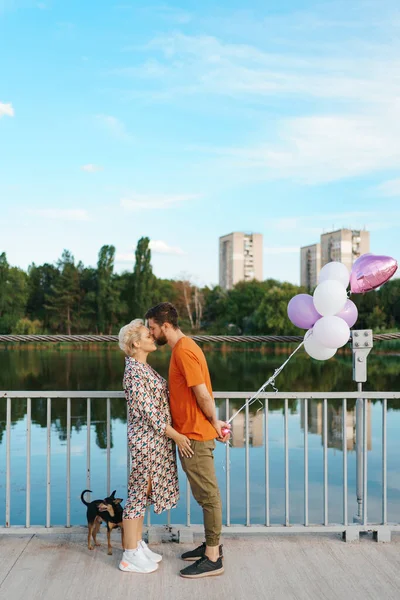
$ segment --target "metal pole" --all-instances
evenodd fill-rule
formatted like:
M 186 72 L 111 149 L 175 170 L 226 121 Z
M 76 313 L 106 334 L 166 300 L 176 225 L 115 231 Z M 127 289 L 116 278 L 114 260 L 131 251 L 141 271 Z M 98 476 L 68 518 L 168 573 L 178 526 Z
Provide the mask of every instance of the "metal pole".
M 363 402 L 362 398 L 358 398 L 356 402 L 356 469 L 357 491 L 357 502 L 358 506 L 357 511 L 357 519 L 361 524 L 362 516 L 363 492 Z M 362 383 L 358 383 L 357 385 L 359 393 L 362 393 Z
M 304 525 L 307 527 L 309 524 L 309 471 L 308 464 L 309 460 L 308 455 L 308 399 L 304 399 Z
M 347 400 L 343 398 L 342 407 L 342 438 L 343 460 L 343 524 L 347 526 L 348 524 L 348 478 L 347 455 Z
M 268 399 L 265 399 L 264 412 L 264 433 L 265 455 L 265 522 L 266 526 L 270 527 L 270 503 L 269 480 L 269 417 L 269 403 Z
M 373 346 L 373 334 L 372 330 L 352 330 L 352 337 L 353 363 L 353 379 L 357 384 L 357 388 L 360 395 L 356 402 L 356 468 L 357 490 L 357 514 L 353 520 L 361 525 L 363 522 L 363 509 L 365 484 L 364 479 L 364 456 L 367 456 L 364 452 L 364 402 L 361 396 L 363 388 L 361 384 L 367 381 L 367 358 Z
M 246 404 L 245 411 L 245 469 L 246 491 L 246 526 L 250 526 L 250 468 L 249 445 L 249 406 L 250 405 Z
M 30 511 L 31 489 L 31 398 L 27 398 L 27 413 L 26 436 L 26 498 L 26 527 L 29 528 L 30 526 Z
M 226 525 L 230 527 L 231 521 L 230 498 L 230 485 L 231 487 L 230 478 L 230 446 L 229 441 L 226 444 Z M 230 408 L 230 402 L 229 397 L 226 401 L 226 420 L 230 419 L 229 418 Z
M 288 399 L 285 399 L 284 408 L 284 440 L 285 462 L 285 526 L 289 526 L 289 509 L 290 505 L 289 496 L 289 452 L 288 429 Z

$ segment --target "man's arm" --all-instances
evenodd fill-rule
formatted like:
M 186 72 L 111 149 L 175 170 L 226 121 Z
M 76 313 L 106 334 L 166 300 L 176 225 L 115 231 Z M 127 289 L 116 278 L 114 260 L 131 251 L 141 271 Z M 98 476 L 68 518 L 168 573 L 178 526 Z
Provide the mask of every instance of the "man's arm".
M 227 426 L 226 422 L 218 420 L 216 415 L 216 411 L 215 402 L 204 383 L 200 384 L 201 385 L 192 386 L 192 389 L 196 397 L 197 402 L 200 408 L 206 417 L 210 422 L 213 426 L 217 432 L 219 440 L 224 442 L 229 439 L 229 434 L 223 436 L 221 431 L 222 427 Z

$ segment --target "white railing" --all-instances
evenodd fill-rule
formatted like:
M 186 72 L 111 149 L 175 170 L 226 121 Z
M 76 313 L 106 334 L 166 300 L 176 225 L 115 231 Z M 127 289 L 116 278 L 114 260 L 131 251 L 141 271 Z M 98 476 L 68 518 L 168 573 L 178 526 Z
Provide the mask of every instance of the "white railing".
M 350 540 L 363 531 L 374 531 L 383 539 L 390 539 L 390 531 L 400 529 L 400 508 L 398 522 L 388 524 L 387 495 L 387 422 L 388 402 L 400 399 L 400 392 L 293 393 L 262 393 L 259 398 L 263 403 L 263 436 L 265 479 L 265 522 L 263 526 L 254 526 L 251 522 L 250 449 L 249 407 L 244 408 L 245 492 L 245 518 L 242 528 L 231 524 L 231 481 L 230 446 L 226 444 L 225 457 L 225 482 L 220 481 L 221 488 L 225 488 L 226 517 L 224 531 L 257 531 L 283 532 L 316 531 L 343 531 Z M 31 417 L 32 401 L 47 398 L 46 503 L 46 529 L 51 528 L 51 421 L 53 399 L 66 399 L 66 527 L 71 527 L 71 399 L 86 399 L 87 407 L 86 466 L 86 488 L 91 489 L 91 399 L 103 399 L 106 403 L 106 446 L 107 494 L 111 491 L 111 400 L 124 397 L 123 392 L 38 392 L 16 391 L 12 392 L 0 392 L 0 403 L 6 403 L 6 475 L 5 526 L 0 531 L 5 532 L 15 529 L 10 522 L 11 506 L 11 439 L 12 405 L 14 399 L 26 399 L 26 494 L 25 527 L 31 529 Z M 284 479 L 285 517 L 281 526 L 271 525 L 270 514 L 270 482 L 269 403 L 270 399 L 282 401 L 284 410 Z M 323 479 L 323 522 L 319 525 L 309 525 L 309 469 L 308 426 L 309 404 L 311 400 L 322 401 Z M 328 400 L 342 405 L 342 433 L 343 472 L 342 523 L 330 523 L 328 510 Z M 290 400 L 300 401 L 304 425 L 304 513 L 302 523 L 292 523 L 290 517 L 290 491 L 289 436 L 288 429 Z M 380 523 L 371 523 L 368 518 L 368 430 L 367 407 L 370 400 L 379 400 L 382 404 L 382 482 L 381 517 Z M 347 408 L 347 400 L 357 400 L 358 406 L 357 416 L 363 421 L 357 423 L 357 443 L 362 445 L 359 449 L 357 496 L 359 501 L 359 515 L 355 522 L 350 523 L 348 505 Z M 230 415 L 231 401 L 243 401 L 253 395 L 249 392 L 216 392 L 215 396 L 222 416 Z M 196 528 L 200 525 L 191 523 L 190 506 L 190 488 L 186 485 L 186 527 Z M 130 459 L 127 447 L 127 478 L 129 477 Z M 171 526 L 171 514 L 167 513 L 167 524 Z M 146 525 L 151 525 L 149 511 Z

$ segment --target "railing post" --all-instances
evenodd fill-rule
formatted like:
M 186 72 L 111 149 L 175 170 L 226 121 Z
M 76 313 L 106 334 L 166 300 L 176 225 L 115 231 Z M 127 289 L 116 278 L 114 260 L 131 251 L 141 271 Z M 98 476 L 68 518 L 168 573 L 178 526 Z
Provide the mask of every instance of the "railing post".
M 363 513 L 364 491 L 366 487 L 364 480 L 364 445 L 367 441 L 364 434 L 364 409 L 366 412 L 366 407 L 364 407 L 364 401 L 361 396 L 356 402 L 356 459 L 357 495 L 357 514 L 353 520 L 359 524 L 363 524 Z M 367 358 L 373 346 L 373 335 L 372 330 L 357 330 L 352 332 L 353 370 L 353 379 L 357 384 L 358 391 L 362 394 L 362 383 L 367 382 Z

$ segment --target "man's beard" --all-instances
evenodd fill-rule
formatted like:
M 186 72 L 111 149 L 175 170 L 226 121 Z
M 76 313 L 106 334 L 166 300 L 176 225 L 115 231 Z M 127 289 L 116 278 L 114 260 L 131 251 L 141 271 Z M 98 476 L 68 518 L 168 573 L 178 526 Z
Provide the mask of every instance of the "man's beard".
M 155 338 L 155 341 L 158 346 L 163 346 L 167 344 L 168 342 L 166 336 L 163 334 L 162 334 L 157 338 Z

